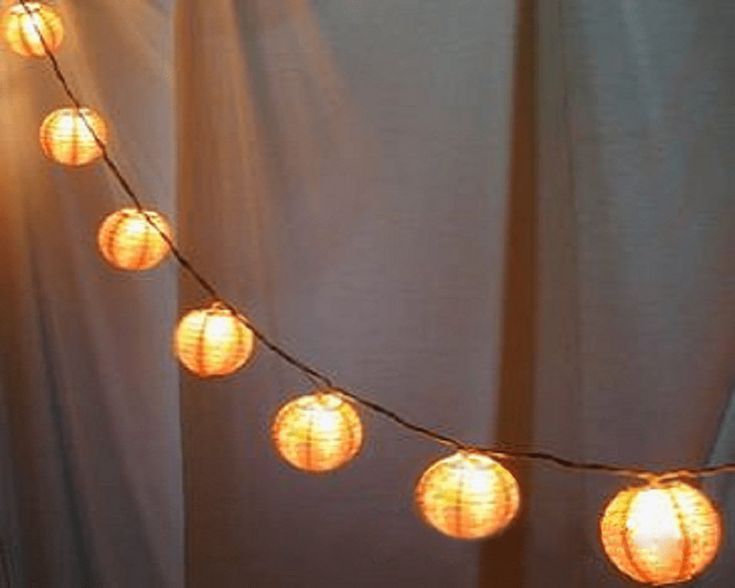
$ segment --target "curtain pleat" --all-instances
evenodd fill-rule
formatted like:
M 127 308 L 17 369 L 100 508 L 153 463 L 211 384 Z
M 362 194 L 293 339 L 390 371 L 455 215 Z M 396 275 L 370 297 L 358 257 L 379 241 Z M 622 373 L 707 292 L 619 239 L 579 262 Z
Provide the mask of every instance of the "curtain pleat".
M 176 307 L 175 273 L 172 266 L 137 275 L 111 270 L 96 250 L 96 231 L 104 216 L 126 203 L 122 194 L 99 164 L 77 169 L 60 168 L 43 157 L 38 144 L 38 127 L 48 111 L 68 104 L 44 60 L 25 60 L 3 49 L 0 59 L 0 160 L 0 231 L 2 263 L 2 411 L 2 514 L 0 542 L 13 587 L 183 586 L 183 514 L 177 367 L 166 359 Z M 171 6 L 146 2 L 102 2 L 58 4 L 67 34 L 58 56 L 73 85 L 87 104 L 104 115 L 111 129 L 110 148 L 150 205 L 171 216 L 175 213 L 173 188 L 172 45 Z
M 731 460 L 735 289 L 732 256 L 735 240 L 734 8 L 729 0 L 666 0 L 595 2 L 584 0 L 370 0 L 130 1 L 58 4 L 68 31 L 59 57 L 75 88 L 111 124 L 112 152 L 148 204 L 172 219 L 181 248 L 262 330 L 342 384 L 417 421 L 470 442 L 551 450 L 576 458 L 663 469 Z M 453 542 L 428 527 L 418 518 L 411 493 L 420 473 L 444 450 L 365 413 L 366 444 L 354 462 L 334 474 L 310 477 L 283 463 L 271 445 L 269 423 L 283 402 L 310 391 L 310 384 L 262 348 L 247 369 L 230 378 L 201 381 L 179 370 L 171 354 L 171 333 L 178 313 L 211 302 L 172 262 L 144 274 L 111 270 L 95 250 L 95 229 L 125 199 L 100 164 L 69 171 L 44 160 L 37 143 L 37 128 L 47 111 L 67 104 L 45 63 L 0 53 L 0 308 L 0 584 L 36 587 L 472 587 L 627 586 L 602 553 L 597 527 L 602 507 L 625 481 L 510 463 L 522 484 L 522 515 L 505 535 L 480 543 Z M 698 586 L 725 586 L 733 572 L 728 544 Z M 706 483 L 732 531 L 729 477 Z

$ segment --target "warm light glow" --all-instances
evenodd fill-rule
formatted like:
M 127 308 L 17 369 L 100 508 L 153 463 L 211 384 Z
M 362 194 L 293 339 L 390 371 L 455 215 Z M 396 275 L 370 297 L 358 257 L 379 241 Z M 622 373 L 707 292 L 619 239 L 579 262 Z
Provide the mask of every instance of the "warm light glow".
M 159 264 L 169 252 L 169 246 L 159 233 L 149 222 L 153 222 L 157 228 L 171 239 L 171 230 L 165 219 L 159 214 L 151 210 L 141 211 L 134 208 L 125 208 L 108 215 L 101 225 L 98 234 L 98 243 L 99 249 L 105 259 L 114 267 L 127 270 L 143 270 L 151 268 Z
M 656 585 L 663 585 L 687 581 L 707 567 L 715 557 L 721 541 L 721 524 L 719 514 L 705 495 L 694 487 L 681 482 L 672 482 L 626 489 L 617 494 L 607 507 L 600 524 L 601 539 L 606 553 L 617 568 L 639 582 Z
M 96 113 L 88 108 L 62 108 L 50 113 L 43 122 L 40 129 L 40 141 L 44 154 L 51 159 L 59 163 L 72 166 L 80 166 L 90 163 L 102 155 L 102 149 L 95 139 L 95 134 L 104 145 L 107 141 L 107 128 L 103 119 Z M 91 126 L 94 135 L 90 130 Z
M 192 372 L 201 377 L 222 376 L 230 374 L 242 367 L 252 354 L 254 347 L 254 336 L 251 330 L 225 307 L 215 302 L 210 308 L 193 310 L 181 319 L 175 332 L 175 353 L 183 365 Z
M 61 18 L 52 7 L 38 2 L 26 2 L 27 10 L 20 4 L 15 4 L 6 10 L 0 22 L 0 30 L 11 49 L 18 54 L 28 57 L 42 57 L 46 54 L 39 30 L 50 51 L 55 51 L 61 44 L 64 34 Z
M 361 421 L 357 412 L 350 402 L 338 394 L 328 391 L 322 391 L 303 396 L 289 402 L 280 409 L 274 420 L 272 428 L 272 438 L 279 453 L 287 462 L 299 469 L 315 473 L 331 471 L 345 464 L 355 457 L 361 446 L 363 438 L 363 431 Z
M 510 472 L 490 457 L 482 454 L 465 451 L 460 451 L 431 465 L 420 478 L 415 493 L 418 507 L 427 523 L 446 535 L 461 539 L 475 539 L 487 537 L 503 531 L 512 521 L 518 512 L 520 504 L 520 494 L 517 482 Z

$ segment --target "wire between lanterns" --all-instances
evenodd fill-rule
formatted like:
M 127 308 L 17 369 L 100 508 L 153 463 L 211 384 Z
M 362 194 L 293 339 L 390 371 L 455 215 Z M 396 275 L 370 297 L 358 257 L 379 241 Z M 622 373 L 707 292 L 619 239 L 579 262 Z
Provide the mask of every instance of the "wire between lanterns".
M 360 406 L 389 420 L 401 427 L 450 448 L 484 454 L 502 460 L 515 460 L 545 463 L 565 470 L 593 472 L 641 480 L 650 483 L 661 483 L 684 479 L 704 478 L 726 473 L 735 473 L 735 462 L 725 463 L 697 468 L 688 468 L 655 472 L 641 468 L 616 465 L 607 463 L 573 460 L 551 452 L 526 450 L 473 445 L 425 426 L 413 422 L 390 409 L 357 393 L 337 385 L 333 378 L 285 349 L 243 315 L 238 308 L 219 292 L 218 288 L 197 269 L 175 243 L 172 237 L 162 230 L 144 207 L 142 201 L 114 158 L 110 154 L 106 144 L 97 134 L 85 115 L 80 114 L 85 126 L 100 149 L 102 160 L 128 198 L 149 224 L 166 244 L 179 265 L 204 291 L 245 325 L 259 342 L 295 369 L 317 389 L 327 388 L 349 399 Z M 41 42 L 47 59 L 55 77 L 60 84 L 65 94 L 78 111 L 83 109 L 83 103 L 72 88 L 57 58 L 35 20 L 26 0 L 18 0 L 30 18 L 33 27 Z

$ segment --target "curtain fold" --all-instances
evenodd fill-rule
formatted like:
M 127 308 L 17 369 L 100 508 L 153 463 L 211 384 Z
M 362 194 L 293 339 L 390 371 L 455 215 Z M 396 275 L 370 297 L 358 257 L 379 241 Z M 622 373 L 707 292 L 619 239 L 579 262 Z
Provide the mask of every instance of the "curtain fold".
M 140 276 L 109 269 L 96 250 L 96 230 L 103 218 L 126 202 L 100 164 L 78 169 L 60 168 L 44 158 L 38 146 L 38 127 L 48 111 L 68 104 L 45 60 L 24 60 L 4 48 L 0 57 L 0 120 L 2 277 L 2 449 L 3 523 L 0 540 L 13 587 L 181 586 L 183 582 L 183 523 L 177 368 L 166 359 L 175 308 L 175 275 L 170 266 Z M 72 83 L 88 105 L 102 113 L 111 127 L 111 150 L 151 205 L 171 216 L 174 211 L 171 43 L 172 37 L 171 5 L 142 2 L 102 2 L 58 4 L 67 34 L 58 56 Z
M 111 123 L 113 153 L 148 203 L 172 219 L 180 246 L 229 299 L 286 348 L 329 373 L 341 384 L 429 426 L 471 442 L 551 450 L 575 458 L 667 469 L 732 459 L 735 284 L 732 259 L 735 230 L 734 8 L 729 1 L 456 0 L 210 0 L 59 3 L 68 34 L 59 57 L 75 88 Z M 332 475 L 307 476 L 282 463 L 269 441 L 269 423 L 282 402 L 311 390 L 308 383 L 262 348 L 247 369 L 230 378 L 200 381 L 179 370 L 171 356 L 171 333 L 177 314 L 210 301 L 170 262 L 148 273 L 130 274 L 109 269 L 95 250 L 95 230 L 105 215 L 126 202 L 101 165 L 75 170 L 59 168 L 41 156 L 35 134 L 45 113 L 66 103 L 45 63 L 0 53 L 0 257 L 4 271 L 0 286 L 0 581 L 12 586 L 75 587 L 396 586 L 614 587 L 631 585 L 605 560 L 596 530 L 601 510 L 625 480 L 510 464 L 523 486 L 520 520 L 504 535 L 481 543 L 452 542 L 421 523 L 412 501 L 413 484 L 443 449 L 365 413 L 366 445 L 353 463 Z M 697 585 L 722 587 L 734 572 L 728 544 Z M 728 476 L 706 483 L 733 532 Z
M 463 1 L 461 8 L 442 2 L 254 2 L 179 3 L 179 215 L 183 244 L 255 322 L 296 353 L 334 375 L 337 380 L 420 421 L 479 442 L 492 438 L 493 395 L 497 356 L 501 286 L 494 273 L 503 261 L 510 63 L 512 59 L 513 2 Z M 262 349 L 255 363 L 241 375 L 217 383 L 182 380 L 188 523 L 188 577 L 190 586 L 275 586 L 476 585 L 478 545 L 449 542 L 424 526 L 413 511 L 412 488 L 422 469 L 443 451 L 365 414 L 367 442 L 361 455 L 345 470 L 314 479 L 288 468 L 273 451 L 267 429 L 279 405 L 310 386 Z M 183 306 L 202 303 L 200 296 L 185 280 L 182 286 Z
M 589 2 L 538 3 L 539 83 L 539 153 L 540 267 L 534 443 L 578 458 L 631 464 L 656 469 L 706 463 L 719 432 L 728 439 L 728 422 L 721 419 L 729 400 L 733 375 L 735 284 L 732 271 L 733 217 L 732 171 L 734 162 L 732 112 L 734 80 L 730 59 L 735 12 L 727 2 Z M 591 475 L 571 476 L 537 467 L 533 472 L 522 585 L 628 586 L 602 555 L 597 524 L 604 505 L 625 482 Z M 701 578 L 702 586 L 714 586 L 732 570 L 726 544 L 714 567 Z

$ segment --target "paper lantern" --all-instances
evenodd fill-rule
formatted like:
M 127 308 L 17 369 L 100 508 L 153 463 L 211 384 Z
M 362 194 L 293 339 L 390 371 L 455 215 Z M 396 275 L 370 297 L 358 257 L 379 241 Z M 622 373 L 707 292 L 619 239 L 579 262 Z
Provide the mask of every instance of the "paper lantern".
M 232 373 L 244 365 L 254 351 L 254 336 L 252 331 L 239 319 L 220 303 L 214 303 L 208 308 L 190 311 L 180 321 L 176 330 L 174 346 L 177 357 L 188 370 L 201 377 L 224 376 Z
M 517 514 L 520 506 L 520 494 L 517 481 L 509 471 L 487 455 L 466 451 L 460 451 L 432 464 L 420 478 L 415 493 L 417 505 L 426 522 L 440 532 L 457 539 L 475 539 L 488 537 L 501 532 L 510 524 Z
M 9 46 L 15 53 L 27 57 L 42 57 L 46 54 L 39 30 L 49 50 L 54 51 L 59 47 L 63 39 L 64 33 L 61 18 L 53 8 L 45 4 L 37 2 L 26 2 L 27 11 L 21 3 L 13 5 L 6 10 L 0 22 L 0 29 Z
M 95 139 L 95 135 L 103 144 L 107 142 L 107 128 L 103 119 L 95 112 L 88 108 L 61 108 L 50 113 L 43 122 L 40 129 L 40 141 L 43 152 L 49 158 L 61 164 L 72 166 L 80 166 L 90 163 L 102 155 L 102 149 Z M 94 133 L 90 132 L 90 126 Z
M 301 396 L 289 402 L 278 411 L 272 426 L 272 438 L 279 453 L 287 462 L 299 469 L 314 473 L 327 472 L 338 468 L 353 459 L 362 445 L 363 431 L 359 415 L 350 402 L 338 394 L 327 391 L 321 391 L 310 395 Z
M 603 547 L 608 557 L 618 569 L 638 582 L 654 585 L 663 585 L 687 581 L 702 571 L 715 557 L 721 541 L 722 532 L 719 513 L 704 494 L 690 485 L 680 482 L 670 482 L 626 489 L 618 493 L 608 505 L 601 520 L 600 530 Z
M 169 251 L 169 246 L 158 231 L 152 226 L 151 221 L 162 232 L 171 239 L 171 230 L 165 219 L 159 214 L 150 210 L 143 211 L 133 208 L 125 208 L 108 215 L 102 223 L 98 232 L 98 246 L 104 258 L 114 267 L 127 270 L 145 270 L 153 267 L 162 261 Z

